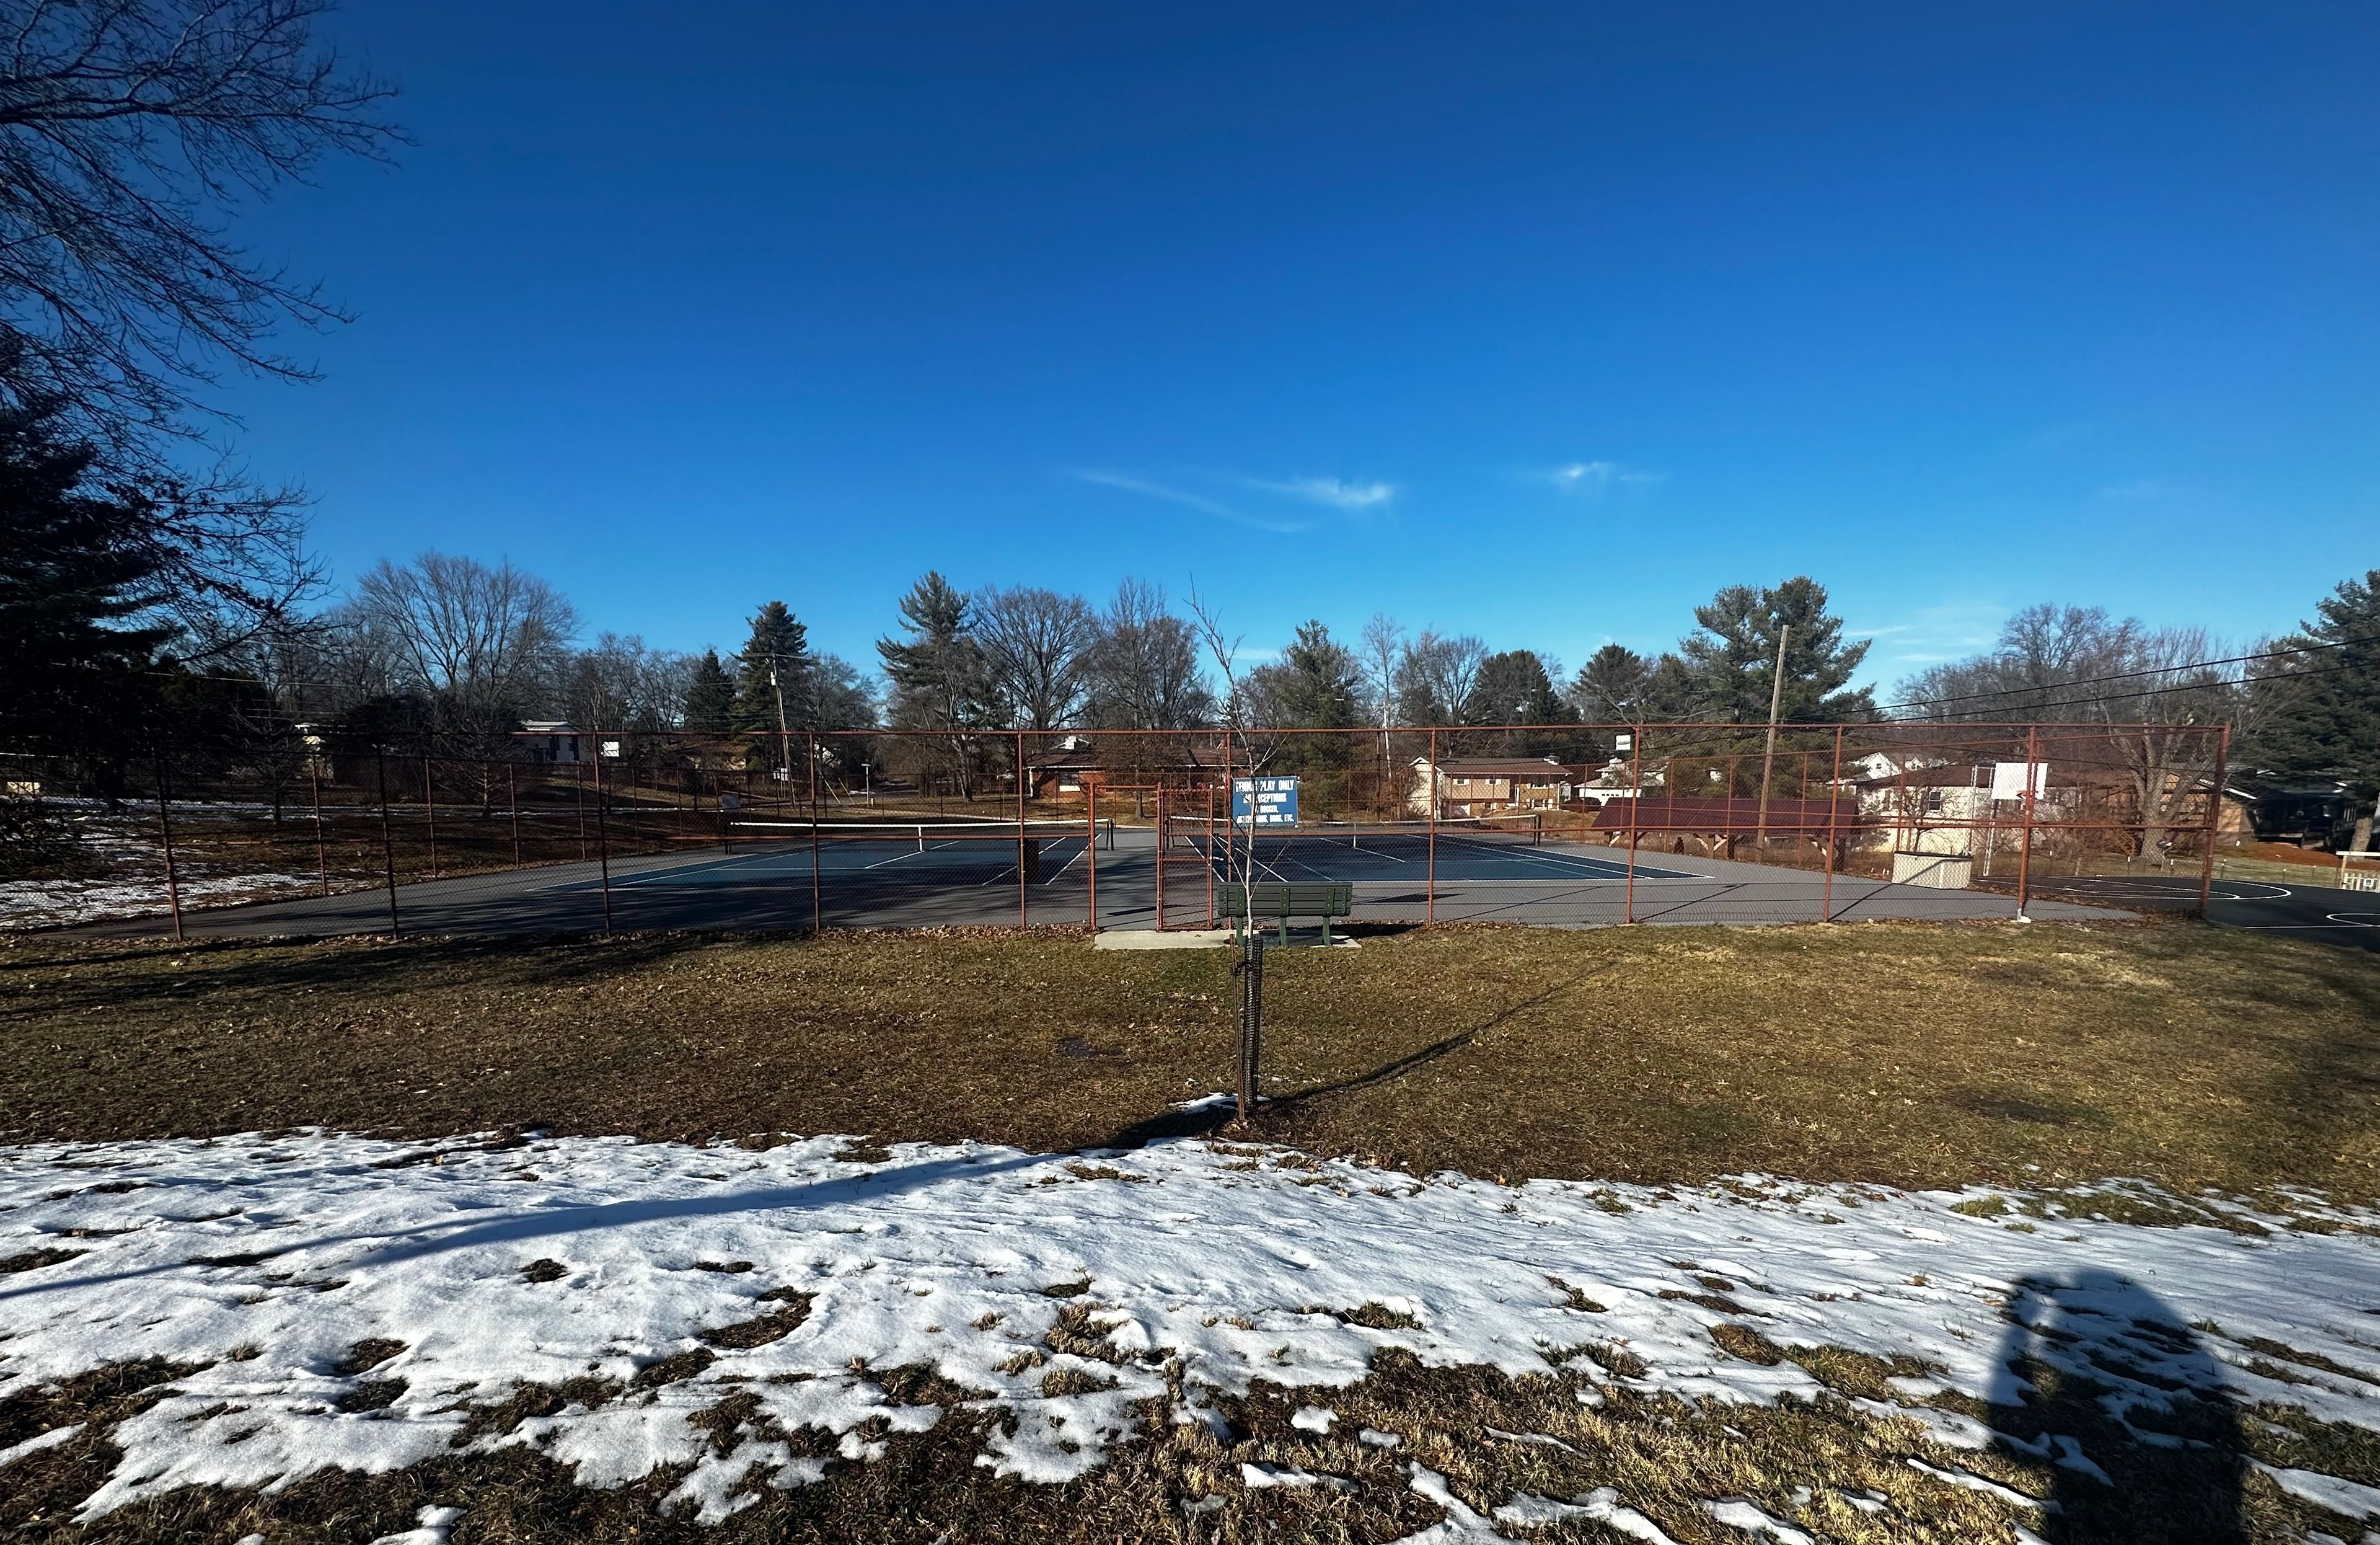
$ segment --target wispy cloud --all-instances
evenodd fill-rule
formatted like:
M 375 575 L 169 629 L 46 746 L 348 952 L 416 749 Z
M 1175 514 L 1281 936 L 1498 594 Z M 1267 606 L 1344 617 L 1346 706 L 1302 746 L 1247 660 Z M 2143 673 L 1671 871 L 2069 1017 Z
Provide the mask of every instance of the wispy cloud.
M 1566 493 L 1587 498 L 1600 498 L 1616 487 L 1655 485 L 1668 481 L 1668 472 L 1632 467 L 1611 460 L 1601 459 L 1571 463 L 1536 473 L 1537 480 L 1548 482 Z
M 1916 609 L 1876 625 L 1847 619 L 1842 631 L 1846 640 L 1869 639 L 1874 645 L 1858 675 L 1863 684 L 1889 689 L 1907 677 L 1930 666 L 1970 656 L 1992 648 L 2010 608 L 1998 602 L 1951 602 Z
M 1252 489 L 1286 495 L 1352 513 L 1361 513 L 1389 504 L 1396 495 L 1395 486 L 1380 481 L 1352 482 L 1334 477 L 1294 477 L 1282 480 L 1245 479 L 1245 485 Z
M 1214 499 L 1138 477 L 1094 468 L 1078 468 L 1074 475 L 1082 481 L 1120 490 L 1163 501 L 1252 529 L 1276 534 L 1291 534 L 1310 529 L 1310 523 L 1281 521 L 1246 513 Z

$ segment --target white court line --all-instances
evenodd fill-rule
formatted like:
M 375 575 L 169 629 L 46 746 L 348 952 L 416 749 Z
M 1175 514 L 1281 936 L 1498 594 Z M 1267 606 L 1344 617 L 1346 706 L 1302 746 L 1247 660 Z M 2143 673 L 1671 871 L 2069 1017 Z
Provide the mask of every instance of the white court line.
M 2303 922 L 2259 924 L 2217 924 L 2229 931 L 2328 931 L 2346 929 L 2367 930 L 2380 928 L 2380 924 L 2328 921 L 2305 921 Z

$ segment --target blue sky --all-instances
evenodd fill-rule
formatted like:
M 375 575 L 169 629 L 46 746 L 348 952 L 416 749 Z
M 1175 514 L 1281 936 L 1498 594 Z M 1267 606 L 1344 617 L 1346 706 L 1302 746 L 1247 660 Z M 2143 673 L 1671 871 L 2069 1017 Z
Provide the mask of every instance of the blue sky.
M 322 278 L 360 320 L 298 347 L 328 379 L 234 390 L 247 462 L 314 492 L 317 541 L 340 578 L 429 546 L 514 560 L 564 587 L 589 623 L 673 647 L 735 646 L 759 602 L 785 599 L 822 646 L 863 662 L 916 575 L 1106 591 L 1126 572 L 1207 594 L 1258 650 L 1312 614 L 1349 636 L 1374 612 L 1578 661 L 1606 639 L 1666 648 L 1718 586 L 1813 574 L 1876 647 L 1871 679 L 1977 647 L 2016 606 L 2054 598 L 2244 637 L 2290 626 L 2338 578 L 2380 563 L 2380 9 L 2363 6 L 882 6 L 665 8 L 361 0 L 336 20 L 345 44 L 398 80 L 415 144 L 393 169 L 342 165 L 242 227 L 259 251 Z

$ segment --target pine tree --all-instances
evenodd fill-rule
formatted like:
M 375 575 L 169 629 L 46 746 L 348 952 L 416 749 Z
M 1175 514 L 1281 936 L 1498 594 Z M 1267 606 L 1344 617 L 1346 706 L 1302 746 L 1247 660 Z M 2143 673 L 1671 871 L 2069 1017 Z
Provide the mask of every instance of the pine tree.
M 1484 725 L 1526 725 L 1539 728 L 1511 731 L 1502 737 L 1502 753 L 1514 756 L 1583 757 L 1592 752 L 1584 736 L 1541 727 L 1572 723 L 1576 717 L 1556 690 L 1544 661 L 1534 651 L 1515 650 L 1490 655 L 1481 665 L 1472 710 L 1473 723 Z
M 2317 607 L 2318 616 L 2282 646 L 2313 648 L 2317 653 L 2281 662 L 2278 669 L 2251 688 L 2262 700 L 2259 728 L 2248 748 L 2267 769 L 2289 776 L 2339 778 L 2361 805 L 2352 843 L 2357 850 L 2370 850 L 2375 812 L 2371 803 L 2380 797 L 2380 568 L 2340 583 Z
M 737 658 L 736 687 L 731 713 L 732 729 L 745 735 L 774 735 L 780 728 L 780 691 L 785 728 L 808 728 L 802 709 L 810 695 L 804 689 L 811 661 L 807 645 L 807 630 L 782 601 L 771 601 L 752 618 L 750 638 Z
M 707 649 L 694 664 L 692 675 L 684 701 L 682 712 L 684 727 L 689 733 L 700 735 L 722 735 L 729 732 L 735 705 L 736 683 L 722 664 L 715 650 Z
M 1840 621 L 1827 614 L 1827 590 L 1807 577 L 1796 577 L 1774 588 L 1728 587 L 1694 613 L 1700 629 L 1682 640 L 1679 654 L 1693 685 L 1694 714 L 1718 721 L 1764 724 L 1767 721 L 1780 629 L 1785 629 L 1784 680 L 1779 713 L 1785 722 L 1869 721 L 1878 716 L 1869 689 L 1844 689 L 1870 648 L 1869 642 L 1843 643 Z
M 890 719 L 893 729 L 953 730 L 983 727 L 990 722 L 993 689 L 978 642 L 972 634 L 969 599 L 937 572 L 929 571 L 899 602 L 904 638 L 884 637 L 876 645 L 891 685 Z M 957 736 L 940 736 L 895 746 L 920 777 L 946 778 L 961 797 L 972 797 L 980 770 L 980 748 Z
M 1604 644 L 1583 666 L 1569 690 L 1572 705 L 1582 718 L 1590 723 L 1635 722 L 1645 715 L 1645 697 L 1654 667 L 1645 658 L 1618 642 Z
M 1285 722 L 1298 726 L 1326 729 L 1347 729 L 1360 724 L 1360 668 L 1353 653 L 1331 637 L 1324 624 L 1317 620 L 1299 626 L 1293 641 L 1283 651 L 1282 707 L 1292 716 Z
M 144 501 L 92 486 L 93 451 L 58 437 L 51 409 L 38 406 L 0 410 L 0 735 L 36 735 L 63 747 L 88 746 L 138 733 L 135 702 L 153 700 L 152 681 L 140 674 L 171 630 L 134 621 L 162 601 L 159 557 L 146 532 L 152 513 Z

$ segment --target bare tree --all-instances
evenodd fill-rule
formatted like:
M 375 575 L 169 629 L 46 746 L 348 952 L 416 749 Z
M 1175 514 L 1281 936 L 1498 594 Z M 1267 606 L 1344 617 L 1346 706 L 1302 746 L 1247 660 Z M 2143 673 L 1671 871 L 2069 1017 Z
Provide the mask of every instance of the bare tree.
M 692 675 L 692 657 L 648 647 L 639 636 L 601 633 L 593 648 L 572 655 L 565 670 L 561 697 L 565 715 L 584 728 L 656 731 L 675 727 Z
M 492 749 L 551 685 L 564 646 L 577 628 L 577 617 L 567 601 L 545 582 L 504 562 L 492 568 L 474 560 L 428 552 L 402 568 L 383 560 L 358 581 L 350 608 L 359 622 L 394 647 L 393 673 L 400 684 L 422 691 L 438 704 L 446 729 Z
M 346 319 L 315 286 L 294 281 L 233 245 L 225 222 L 233 207 L 308 175 L 331 153 L 384 157 L 402 134 L 376 114 L 394 88 L 348 69 L 314 34 L 327 0 L 100 0 L 81 5 L 18 0 L 0 36 L 0 339 L 12 361 L 12 389 L 64 403 L 82 437 L 106 449 L 116 466 L 154 467 L 153 433 L 186 434 L 224 360 L 252 372 L 304 380 L 310 371 L 269 345 L 283 322 L 318 329 Z
M 1486 644 L 1474 635 L 1450 637 L 1427 628 L 1402 652 L 1397 670 L 1397 692 L 1400 711 L 1408 724 L 1448 725 L 1463 724 L 1472 716 L 1480 671 L 1489 655 Z
M 1099 638 L 1099 618 L 1080 597 L 1035 587 L 987 588 L 978 592 L 973 608 L 974 627 L 994 687 L 1017 722 L 1026 728 L 1043 732 L 1069 724 L 1081 712 L 1088 692 L 1092 651 Z
M 2200 627 L 2152 629 L 2136 619 L 2116 619 L 2101 609 L 2041 604 L 2029 607 L 2010 618 L 1993 651 L 1937 667 L 1902 683 L 1895 694 L 1904 717 L 1935 722 L 2045 721 L 2104 725 L 2086 739 L 2064 741 L 2073 755 L 2103 758 L 2121 770 L 2130 792 L 2136 853 L 2144 858 L 2160 853 L 2188 803 L 2222 797 L 2209 784 L 2218 741 L 2204 729 L 2228 718 L 2241 698 L 2239 667 L 2205 664 L 2227 651 Z
M 1198 668 L 1198 641 L 1190 625 L 1171 614 L 1163 589 L 1145 581 L 1126 578 L 1099 620 L 1099 636 L 1090 662 L 1089 717 L 1099 727 L 1164 730 L 1197 728 L 1211 719 L 1215 700 Z
M 1366 690 L 1375 716 L 1383 732 L 1384 755 L 1387 732 L 1394 723 L 1397 694 L 1397 670 L 1406 636 L 1403 627 L 1385 613 L 1376 613 L 1361 631 L 1359 648 Z

